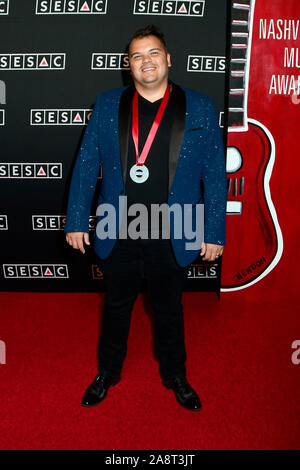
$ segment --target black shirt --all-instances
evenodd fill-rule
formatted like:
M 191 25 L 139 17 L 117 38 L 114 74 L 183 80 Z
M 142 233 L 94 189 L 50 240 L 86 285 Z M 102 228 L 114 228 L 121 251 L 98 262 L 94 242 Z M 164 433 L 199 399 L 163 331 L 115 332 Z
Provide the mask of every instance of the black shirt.
M 134 143 L 132 136 L 132 125 L 130 124 L 129 134 L 128 155 L 128 159 L 125 190 L 127 197 L 128 210 L 131 204 L 138 203 L 143 204 L 147 207 L 149 216 L 148 223 L 148 231 L 145 231 L 143 226 L 136 229 L 141 232 L 141 238 L 151 237 L 151 228 L 150 209 L 152 204 L 158 204 L 167 203 L 168 199 L 168 175 L 169 147 L 172 105 L 172 94 L 171 94 L 159 127 L 147 157 L 145 164 L 149 171 L 149 178 L 143 183 L 137 183 L 132 180 L 129 173 L 132 166 L 136 164 L 136 157 Z M 139 95 L 138 100 L 139 122 L 139 155 L 140 155 L 162 100 L 158 100 L 153 103 Z M 128 216 L 128 224 L 139 215 L 139 211 L 135 216 Z M 158 233 L 160 239 L 162 232 L 162 227 L 160 222 Z M 158 227 L 152 226 L 152 233 L 157 232 Z

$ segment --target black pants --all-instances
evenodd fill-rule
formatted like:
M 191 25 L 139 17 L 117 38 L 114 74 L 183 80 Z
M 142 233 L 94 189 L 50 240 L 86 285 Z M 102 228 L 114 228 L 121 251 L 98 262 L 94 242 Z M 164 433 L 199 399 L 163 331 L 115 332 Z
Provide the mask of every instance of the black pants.
M 144 272 L 151 304 L 155 315 L 154 330 L 154 338 L 155 352 L 159 360 L 161 376 L 165 378 L 177 375 L 185 375 L 185 368 L 186 354 L 184 340 L 184 329 L 183 310 L 181 302 L 181 296 L 186 269 L 177 265 L 169 239 L 151 240 L 134 240 L 130 239 L 122 240 L 118 239 L 109 257 L 105 260 L 98 259 L 99 266 L 103 273 L 107 289 L 104 304 L 101 336 L 99 342 L 98 356 L 99 360 L 99 371 L 105 370 L 113 375 L 120 374 L 127 351 L 127 341 L 129 333 L 131 314 L 135 301 L 139 293 L 143 274 Z

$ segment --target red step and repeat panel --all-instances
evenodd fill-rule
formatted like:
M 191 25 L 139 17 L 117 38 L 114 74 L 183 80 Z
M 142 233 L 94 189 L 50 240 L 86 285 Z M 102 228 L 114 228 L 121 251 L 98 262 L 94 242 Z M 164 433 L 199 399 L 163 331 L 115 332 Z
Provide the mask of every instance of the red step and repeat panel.
M 300 2 L 296 0 L 275 0 L 268 2 L 261 0 L 232 1 L 231 25 L 232 33 L 230 60 L 227 167 L 228 177 L 227 230 L 227 245 L 224 251 L 221 283 L 223 292 L 247 290 L 247 295 L 258 294 L 251 286 L 273 287 L 273 296 L 296 294 L 297 272 L 299 264 L 298 236 L 299 226 L 299 167 L 300 143 L 299 139 L 300 67 L 299 47 L 300 31 Z

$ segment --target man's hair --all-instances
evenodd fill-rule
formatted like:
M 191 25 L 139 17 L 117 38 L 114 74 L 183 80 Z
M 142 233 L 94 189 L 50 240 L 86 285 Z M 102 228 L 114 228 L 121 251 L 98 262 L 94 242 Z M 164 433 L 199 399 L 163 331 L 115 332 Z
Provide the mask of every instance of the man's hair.
M 164 47 L 167 52 L 166 40 L 165 42 L 164 34 L 154 25 L 148 25 L 143 28 L 137 30 L 132 36 L 127 47 L 128 53 L 129 51 L 130 45 L 134 39 L 138 39 L 143 38 L 150 36 L 155 36 L 160 40 Z

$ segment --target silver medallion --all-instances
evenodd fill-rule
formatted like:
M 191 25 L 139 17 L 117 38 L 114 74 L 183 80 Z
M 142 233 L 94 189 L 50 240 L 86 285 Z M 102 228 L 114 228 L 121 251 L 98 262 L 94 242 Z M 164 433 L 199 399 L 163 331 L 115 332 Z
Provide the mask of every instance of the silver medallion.
M 136 164 L 132 166 L 130 170 L 130 176 L 132 180 L 136 183 L 143 183 L 147 180 L 149 176 L 149 172 L 148 168 L 144 165 L 138 165 Z

